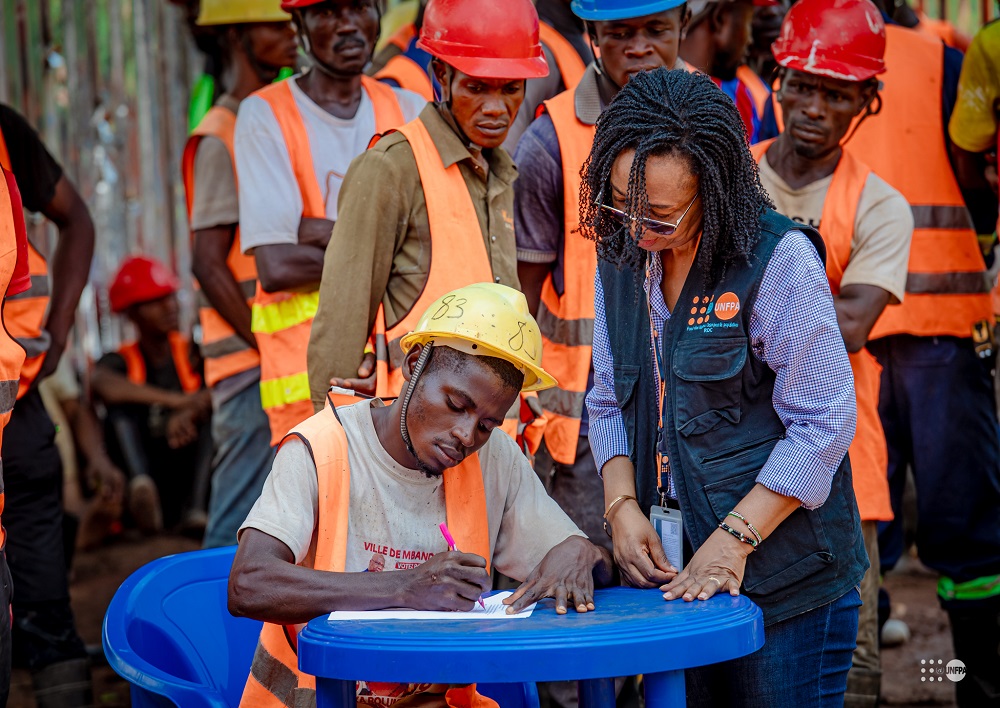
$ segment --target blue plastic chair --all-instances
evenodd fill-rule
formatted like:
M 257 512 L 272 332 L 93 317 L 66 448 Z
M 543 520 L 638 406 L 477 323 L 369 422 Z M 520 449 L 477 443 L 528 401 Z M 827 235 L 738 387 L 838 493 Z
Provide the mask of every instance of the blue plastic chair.
M 103 629 L 103 647 L 111 667 L 131 684 L 132 708 L 238 708 L 249 671 L 262 622 L 234 617 L 227 610 L 227 584 L 236 546 L 179 554 L 153 561 L 132 574 L 115 593 L 105 617 Z M 481 684 L 480 692 L 494 699 L 504 708 L 539 708 L 538 694 L 534 684 Z

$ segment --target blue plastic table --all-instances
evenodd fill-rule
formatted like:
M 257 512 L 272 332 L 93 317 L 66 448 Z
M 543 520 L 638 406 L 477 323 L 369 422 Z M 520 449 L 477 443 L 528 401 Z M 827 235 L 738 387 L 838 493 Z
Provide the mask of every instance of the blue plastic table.
M 643 674 L 647 708 L 685 705 L 684 669 L 716 663 L 752 653 L 764 644 L 762 611 L 747 598 L 718 595 L 707 601 L 663 601 L 662 592 L 618 587 L 596 591 L 596 612 L 555 614 L 552 599 L 540 602 L 529 619 L 423 622 L 388 620 L 373 622 L 329 622 L 325 616 L 312 620 L 298 637 L 299 668 L 317 677 L 317 708 L 354 708 L 355 680 L 445 683 L 494 683 L 581 680 L 582 707 L 614 705 L 613 677 Z

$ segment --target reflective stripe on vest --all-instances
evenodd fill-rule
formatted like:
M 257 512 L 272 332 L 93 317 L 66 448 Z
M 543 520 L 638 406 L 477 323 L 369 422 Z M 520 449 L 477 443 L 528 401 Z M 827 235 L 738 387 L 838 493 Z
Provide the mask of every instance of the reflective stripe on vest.
M 891 25 L 886 27 L 887 39 L 885 62 L 888 69 L 882 76 L 882 112 L 863 121 L 848 144 L 854 154 L 862 156 L 875 173 L 899 191 L 911 205 L 915 226 L 911 245 L 905 301 L 900 305 L 887 308 L 876 323 L 869 338 L 905 333 L 920 336 L 946 335 L 969 338 L 976 323 L 993 318 L 983 256 L 945 147 L 941 103 L 943 76 L 943 44 L 916 31 Z M 779 128 L 783 125 L 777 110 Z
M 210 387 L 222 380 L 260 366 L 259 353 L 245 341 L 207 300 L 195 279 L 202 333 L 201 351 L 205 361 L 205 380 Z M 197 149 L 204 137 L 215 137 L 224 144 L 231 159 L 235 178 L 234 135 L 236 116 L 231 110 L 218 106 L 213 106 L 187 140 L 182 159 L 182 175 L 185 187 L 187 213 L 190 224 L 195 194 L 195 162 Z M 250 306 L 253 302 L 257 278 L 255 259 L 242 253 L 238 226 L 227 259 L 227 265 Z
M 25 350 L 25 359 L 21 369 L 18 394 L 18 398 L 23 397 L 36 379 L 50 345 L 50 337 L 48 332 L 44 330 L 45 319 L 49 303 L 49 281 L 46 261 L 29 241 L 28 248 L 29 271 L 31 278 L 31 287 L 25 292 L 4 300 L 4 321 L 9 332 Z
M 763 116 L 767 101 L 769 100 L 771 93 L 766 84 L 749 66 L 743 64 L 738 67 L 736 71 L 736 78 L 739 79 L 748 90 L 753 100 L 757 113 L 758 119 Z
M 434 101 L 433 85 L 427 72 L 409 57 L 402 53 L 391 58 L 382 69 L 375 74 L 375 78 L 381 81 L 392 80 L 402 88 L 415 92 L 428 101 Z
M 202 383 L 201 376 L 191 367 L 190 352 L 190 343 L 184 336 L 177 332 L 171 332 L 168 337 L 173 364 L 183 391 L 188 394 L 196 392 L 201 389 Z M 121 347 L 118 351 L 125 361 L 127 378 L 133 383 L 141 385 L 147 383 L 147 371 L 145 361 L 138 342 L 132 342 Z
M 887 476 L 888 456 L 884 430 L 878 412 L 881 367 L 865 347 L 857 352 L 849 354 L 855 385 L 857 404 L 857 431 L 849 450 L 855 493 L 861 521 L 887 521 L 893 518 Z M 827 249 L 826 268 L 832 294 L 839 295 L 840 283 L 850 258 L 858 206 L 871 168 L 858 160 L 848 150 L 844 150 L 834 173 L 824 201 L 820 224 L 821 234 Z M 769 140 L 750 147 L 755 159 L 759 162 L 774 140 Z
M 316 465 L 318 486 L 318 510 L 315 559 L 304 559 L 301 565 L 325 571 L 344 572 L 346 567 L 350 497 L 350 472 L 347 437 L 329 402 L 323 410 L 296 426 L 280 443 L 296 437 L 306 444 Z M 244 708 L 280 708 L 307 704 L 302 699 L 311 699 L 316 686 L 314 677 L 299 671 L 294 645 L 300 627 L 286 627 L 265 622 L 240 706 Z M 489 568 L 490 542 L 485 490 L 478 455 L 470 455 L 458 466 L 446 469 L 443 474 L 447 524 L 460 549 L 486 557 Z
M 538 392 L 547 420 L 545 438 L 547 449 L 557 462 L 570 465 L 575 461 L 582 413 L 591 364 L 594 310 L 594 280 L 597 263 L 595 246 L 579 233 L 579 213 L 580 171 L 589 153 L 595 134 L 595 127 L 581 122 L 576 116 L 574 91 L 566 91 L 543 104 L 554 124 L 560 150 L 564 185 L 563 294 L 557 294 L 551 272 L 543 283 L 537 318 L 543 341 L 543 361 L 546 368 L 559 382 L 559 387 Z
M 550 51 L 554 58 L 562 80 L 563 86 L 568 90 L 574 89 L 584 74 L 586 65 L 572 44 L 556 30 L 545 22 L 539 22 L 539 39 Z
M 312 321 L 318 306 L 318 290 L 265 292 L 258 283 L 252 313 L 252 330 L 256 335 L 260 356 L 262 405 L 269 418 L 273 444 L 277 444 L 289 430 L 313 414 L 313 410 L 308 383 L 307 350 Z M 316 175 L 307 131 L 288 82 L 291 79 L 265 87 L 256 93 L 270 105 L 281 131 L 303 201 L 303 218 L 326 218 L 325 205 Z M 367 76 L 361 76 L 362 85 L 373 105 L 377 133 L 383 133 L 404 123 L 402 110 L 394 92 L 390 87 Z
M 20 197 L 17 192 L 12 173 L 4 167 L 4 173 L 0 175 L 0 293 L 6 292 L 16 267 L 17 260 L 18 216 L 23 214 Z M 0 445 L 2 445 L 3 429 L 9 421 L 18 392 L 19 378 L 25 355 L 23 350 L 13 339 L 0 319 Z M 2 478 L 0 471 L 0 515 L 2 515 L 4 500 Z M 5 541 L 5 533 L 0 523 L 0 549 Z M 6 151 L 5 146 L 0 157 L 1 164 Z
M 458 163 L 445 168 L 431 137 L 422 121 L 418 118 L 398 129 L 412 148 L 426 203 L 432 255 L 427 280 L 419 296 L 405 316 L 390 327 L 386 327 L 388 383 L 379 388 L 387 396 L 397 396 L 404 383 L 400 367 L 402 356 L 399 340 L 414 329 L 421 315 L 438 298 L 455 289 L 478 282 L 493 282 L 492 264 L 486 249 L 477 213 Z M 381 307 L 379 313 L 384 317 Z

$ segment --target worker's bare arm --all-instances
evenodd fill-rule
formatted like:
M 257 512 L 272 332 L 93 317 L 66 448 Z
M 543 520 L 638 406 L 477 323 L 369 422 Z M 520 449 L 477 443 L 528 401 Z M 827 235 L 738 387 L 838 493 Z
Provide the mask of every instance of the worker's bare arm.
M 261 288 L 270 293 L 318 286 L 322 275 L 324 255 L 324 250 L 318 246 L 303 244 L 276 244 L 256 247 L 254 251 Z
M 110 368 L 99 365 L 94 369 L 91 381 L 91 387 L 94 394 L 106 404 L 114 405 L 123 404 L 159 405 L 171 409 L 180 409 L 192 402 L 188 394 L 156 387 L 146 384 L 138 384 L 130 381 L 128 377 Z
M 864 347 L 870 332 L 878 318 L 889 302 L 891 296 L 889 292 L 879 286 L 860 284 L 851 284 L 843 287 L 839 295 L 833 298 L 839 326 L 848 352 L 853 353 Z
M 192 271 L 198 280 L 205 298 L 247 344 L 256 349 L 257 345 L 251 330 L 251 311 L 246 297 L 228 265 L 227 261 L 236 233 L 235 224 L 196 230 L 193 236 Z
M 537 317 L 542 288 L 545 281 L 552 269 L 552 263 L 535 263 L 523 261 L 518 261 L 517 268 L 518 276 L 522 291 L 528 303 L 529 310 L 532 316 Z
M 280 624 L 299 624 L 334 610 L 373 610 L 397 607 L 430 610 L 471 610 L 475 602 L 490 586 L 490 577 L 485 570 L 485 560 L 477 555 L 452 552 L 437 554 L 416 569 L 374 573 L 363 572 L 353 573 L 327 572 L 295 565 L 293 552 L 281 541 L 257 529 L 248 528 L 241 534 L 239 547 L 230 574 L 228 601 L 229 611 L 234 615 Z

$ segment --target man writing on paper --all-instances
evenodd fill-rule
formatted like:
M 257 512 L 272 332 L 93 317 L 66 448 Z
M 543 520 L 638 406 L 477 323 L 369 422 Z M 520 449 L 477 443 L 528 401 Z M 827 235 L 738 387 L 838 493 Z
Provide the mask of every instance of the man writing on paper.
M 240 531 L 239 546 L 230 579 L 229 606 L 232 613 L 265 621 L 241 706 L 254 708 L 297 704 L 303 691 L 313 691 L 313 678 L 298 672 L 294 649 L 297 624 L 334 610 L 367 610 L 401 607 L 428 610 L 471 610 L 479 596 L 490 588 L 489 568 L 526 582 L 506 601 L 515 612 L 542 597 L 555 596 L 557 612 L 593 610 L 593 586 L 611 581 L 613 564 L 609 552 L 592 545 L 546 493 L 515 443 L 503 433 L 492 434 L 520 392 L 552 387 L 557 382 L 541 368 L 541 337 L 522 294 L 501 284 L 479 283 L 452 291 L 428 306 L 412 332 L 402 338 L 404 387 L 391 406 L 368 400 L 335 409 L 330 405 L 294 429 L 282 442 L 262 494 Z M 382 705 L 418 693 L 444 694 L 433 704 L 445 705 L 458 698 L 444 686 L 413 686 L 360 682 L 358 704 Z M 446 521 L 460 551 L 448 552 L 438 524 Z M 452 690 L 468 695 L 475 687 Z

